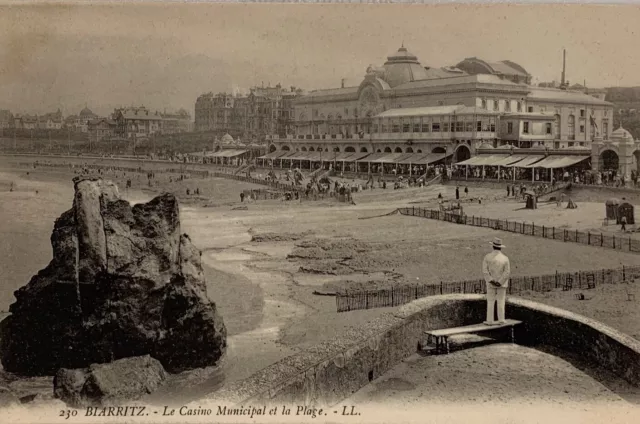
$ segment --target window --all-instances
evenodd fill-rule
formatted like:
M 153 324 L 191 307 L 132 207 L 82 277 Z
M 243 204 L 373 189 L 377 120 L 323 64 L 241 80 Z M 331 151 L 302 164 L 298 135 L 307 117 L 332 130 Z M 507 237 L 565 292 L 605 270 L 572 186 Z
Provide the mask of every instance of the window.
M 578 144 L 582 147 L 584 147 L 585 146 L 585 142 L 581 142 Z
M 387 121 L 385 120 L 383 120 L 380 127 L 381 128 L 380 131 L 382 133 L 386 133 L 388 132 L 388 128 Z
M 456 132 L 463 132 L 464 130 L 464 122 L 460 121 L 457 121 L 456 124 Z
M 517 112 L 521 112 L 522 110 L 522 102 L 518 101 L 517 104 Z
M 568 147 L 574 147 L 575 142 L 568 142 Z
M 587 115 L 585 115 L 585 110 L 583 109 L 581 109 L 580 112 L 580 117 L 583 118 Z
M 482 99 L 481 102 L 481 106 L 483 109 L 487 109 L 487 103 L 486 99 Z
M 468 121 L 466 122 L 465 123 L 465 131 L 468 132 L 473 132 L 473 123 L 472 121 Z
M 523 122 L 523 134 L 529 134 L 529 122 Z
M 531 105 L 530 107 L 529 105 L 528 110 L 529 113 L 533 113 L 534 109 Z
M 379 128 L 379 124 L 377 123 L 376 122 L 373 126 L 373 133 L 378 133 Z
M 554 149 L 560 149 L 560 142 L 554 142 Z
M 506 100 L 505 103 L 505 110 L 506 112 L 510 112 L 511 110 L 511 100 Z
M 513 124 L 512 122 L 508 122 L 507 125 L 507 132 L 508 134 L 512 134 L 513 132 Z
M 433 124 L 432 122 L 432 132 L 440 132 L 440 123 L 438 122 L 439 123 L 434 122 Z
M 497 111 L 499 110 L 499 100 L 495 99 L 493 103 L 493 108 L 496 112 Z
M 546 123 L 546 134 L 550 135 L 551 133 L 552 135 L 552 124 L 550 123 Z
M 421 131 L 421 126 L 420 122 L 414 122 L 413 127 L 413 132 L 416 133 L 420 133 Z
M 495 118 L 491 118 L 489 122 L 489 131 L 491 132 L 495 132 Z
M 482 130 L 482 121 L 477 121 L 476 127 L 476 131 L 481 132 Z
M 422 127 L 422 132 L 426 133 L 430 132 L 431 128 L 431 124 L 429 119 L 428 118 L 424 118 L 423 120 Z
M 450 132 L 454 132 L 456 131 L 455 122 L 451 122 L 450 125 Z
M 581 134 L 585 133 L 585 125 L 580 125 L 580 132 Z
M 405 122 L 404 124 L 403 122 L 403 133 L 409 133 L 411 130 L 411 126 L 409 122 Z
M 568 128 L 569 138 L 571 139 L 575 138 L 575 116 L 573 115 L 569 115 L 568 124 Z
M 393 121 L 392 126 L 392 132 L 395 133 L 399 133 L 400 131 L 400 125 L 398 121 Z

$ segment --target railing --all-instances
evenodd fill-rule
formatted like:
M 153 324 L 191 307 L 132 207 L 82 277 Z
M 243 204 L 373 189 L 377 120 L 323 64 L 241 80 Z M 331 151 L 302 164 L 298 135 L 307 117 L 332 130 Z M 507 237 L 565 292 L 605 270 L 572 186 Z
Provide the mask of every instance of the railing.
M 640 241 L 630 237 L 608 236 L 604 234 L 557 228 L 553 226 L 536 225 L 532 223 L 487 218 L 475 216 L 462 215 L 445 211 L 426 209 L 418 207 L 401 208 L 397 211 L 403 215 L 415 216 L 466 225 L 496 229 L 525 235 L 541 237 L 558 241 L 579 243 L 591 246 L 602 247 L 635 253 L 640 253 Z
M 432 296 L 456 293 L 474 293 L 478 294 L 486 292 L 486 282 L 480 279 L 410 286 L 370 291 L 341 292 L 336 294 L 336 302 L 337 312 L 398 306 L 405 304 L 417 299 Z M 621 268 L 559 273 L 534 276 L 511 277 L 507 290 L 509 295 L 517 295 L 528 292 L 550 292 L 557 289 L 568 291 L 576 289 L 583 289 L 590 290 L 605 284 L 612 284 L 624 281 L 632 281 L 640 276 L 640 266 L 623 267 Z

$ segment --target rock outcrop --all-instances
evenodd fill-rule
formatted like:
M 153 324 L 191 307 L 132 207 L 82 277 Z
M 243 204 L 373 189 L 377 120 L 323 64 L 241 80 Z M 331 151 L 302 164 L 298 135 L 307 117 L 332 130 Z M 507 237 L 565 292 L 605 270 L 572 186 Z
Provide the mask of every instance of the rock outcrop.
M 200 251 L 195 248 L 186 234 L 181 234 L 178 203 L 172 194 L 163 194 L 145 204 L 131 205 L 120 197 L 115 184 L 99 179 L 76 178 L 73 207 L 56 220 L 51 238 L 53 258 L 49 265 L 32 278 L 30 282 L 15 292 L 16 301 L 10 308 L 11 315 L 0 324 L 0 352 L 5 370 L 24 375 L 54 375 L 59 368 L 85 368 L 94 363 L 103 363 L 126 357 L 149 355 L 159 360 L 167 371 L 174 372 L 215 365 L 226 349 L 226 329 L 215 305 L 207 296 Z
M 165 382 L 167 375 L 160 362 L 147 355 L 145 356 L 121 359 L 107 364 L 94 364 L 85 369 L 60 369 L 54 379 L 54 395 L 68 405 L 77 408 L 82 408 L 88 406 L 104 406 L 121 405 L 126 402 L 136 400 L 149 393 L 154 391 Z

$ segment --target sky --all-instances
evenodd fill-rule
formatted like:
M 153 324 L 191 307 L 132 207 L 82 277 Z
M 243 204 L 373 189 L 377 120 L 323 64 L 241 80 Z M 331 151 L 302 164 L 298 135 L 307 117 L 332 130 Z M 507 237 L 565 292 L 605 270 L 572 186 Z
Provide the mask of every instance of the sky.
M 396 51 L 403 43 L 426 66 L 440 67 L 454 65 L 467 57 L 478 57 L 488 61 L 511 60 L 521 65 L 540 82 L 560 79 L 563 48 L 567 49 L 567 77 L 571 83 L 587 83 L 589 87 L 640 86 L 640 56 L 636 48 L 640 43 L 640 8 L 636 6 L 534 5 L 379 5 L 149 4 L 87 4 L 0 5 L 0 109 L 9 109 L 14 113 L 44 113 L 61 109 L 65 115 L 78 113 L 85 106 L 102 115 L 110 114 L 116 106 L 142 105 L 159 111 L 185 108 L 193 114 L 196 98 L 202 93 L 228 91 L 264 84 L 302 87 L 307 90 L 339 87 L 344 77 L 346 86 L 357 86 L 361 81 L 368 65 L 381 66 L 388 55 Z

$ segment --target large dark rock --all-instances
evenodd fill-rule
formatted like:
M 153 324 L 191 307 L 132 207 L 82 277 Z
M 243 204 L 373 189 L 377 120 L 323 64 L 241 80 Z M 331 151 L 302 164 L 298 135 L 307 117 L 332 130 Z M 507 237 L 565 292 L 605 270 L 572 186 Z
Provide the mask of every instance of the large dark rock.
M 94 363 L 102 363 L 126 357 L 148 355 L 160 360 L 167 371 L 177 372 L 216 364 L 226 349 L 226 329 L 214 303 L 208 299 L 199 250 L 194 247 L 187 235 L 181 234 L 178 203 L 172 194 L 163 194 L 147 203 L 133 206 L 120 198 L 115 185 L 98 179 L 76 179 L 73 208 L 56 220 L 51 238 L 53 258 L 49 265 L 32 278 L 30 282 L 15 292 L 17 301 L 10 307 L 11 315 L 0 323 L 0 351 L 4 370 L 25 375 L 52 375 L 60 368 L 85 368 Z
M 165 382 L 167 375 L 160 362 L 147 355 L 146 356 L 121 359 L 107 364 L 93 364 L 89 367 L 84 369 L 59 369 L 54 379 L 54 391 L 55 397 L 60 399 L 70 406 L 78 408 L 89 406 L 103 406 L 120 405 L 124 402 L 136 400 L 145 395 L 154 391 Z

